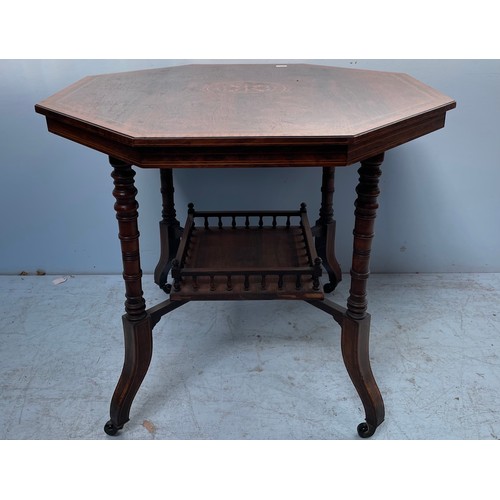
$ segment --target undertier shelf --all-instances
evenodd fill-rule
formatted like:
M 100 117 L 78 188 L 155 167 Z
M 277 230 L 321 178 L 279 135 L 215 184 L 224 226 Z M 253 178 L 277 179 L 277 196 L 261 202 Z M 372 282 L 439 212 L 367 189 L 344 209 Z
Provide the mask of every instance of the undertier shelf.
M 172 263 L 173 284 L 170 295 L 171 300 L 188 300 L 295 299 L 308 300 L 325 298 L 318 279 L 322 273 L 321 260 L 316 253 L 304 203 L 298 211 L 197 212 L 190 203 L 187 221 L 176 258 Z

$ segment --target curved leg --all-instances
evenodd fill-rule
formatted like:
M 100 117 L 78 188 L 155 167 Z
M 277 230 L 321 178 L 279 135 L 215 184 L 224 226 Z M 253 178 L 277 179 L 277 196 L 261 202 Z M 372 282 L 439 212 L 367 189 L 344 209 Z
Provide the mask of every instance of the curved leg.
M 347 310 L 342 325 L 342 352 L 345 365 L 364 406 L 366 414 L 366 422 L 358 425 L 358 432 L 361 437 L 370 437 L 384 419 L 384 406 L 382 397 L 376 383 L 370 366 L 369 353 L 369 341 L 370 317 L 367 313 L 366 286 L 369 275 L 369 264 L 372 242 L 374 235 L 374 224 L 378 207 L 377 198 L 379 194 L 378 183 L 381 172 L 380 168 L 384 155 L 382 154 L 373 158 L 363 161 L 359 170 L 359 183 L 356 190 L 358 196 L 355 205 L 355 221 L 350 293 L 347 302 Z
M 112 398 L 110 409 L 110 419 L 106 424 L 104 430 L 109 435 L 115 435 L 129 419 L 129 414 L 132 403 L 137 392 L 147 372 L 152 356 L 152 327 L 149 315 L 141 321 L 131 321 L 124 315 L 123 320 L 125 347 L 125 356 L 124 363 L 121 375 Z
M 322 188 L 321 186 L 322 198 L 319 218 L 316 222 L 315 233 L 315 245 L 318 256 L 320 257 L 329 277 L 330 282 L 324 285 L 325 294 L 333 291 L 342 278 L 341 270 L 335 255 L 335 237 L 336 223 L 333 217 L 333 204 L 334 182 L 335 167 L 324 167 L 322 177 Z
M 358 425 L 358 434 L 362 437 L 369 437 L 373 435 L 376 429 L 384 421 L 384 403 L 371 369 L 369 358 L 369 345 L 370 317 L 367 313 L 362 321 L 348 317 L 346 309 L 326 299 L 324 300 L 308 300 L 307 302 L 331 315 L 340 325 L 342 330 L 341 337 L 341 346 L 344 362 L 349 375 L 362 401 L 366 415 L 366 421 Z
M 176 218 L 176 212 L 174 202 L 174 195 L 173 176 L 172 169 L 160 169 L 161 185 L 161 191 L 163 203 L 162 218 L 159 224 L 160 234 L 160 245 L 161 251 L 159 261 L 155 269 L 154 276 L 155 283 L 166 292 L 170 293 L 170 287 L 167 283 L 167 277 L 171 267 L 171 262 L 175 257 L 179 246 L 182 229 L 179 222 Z
M 138 204 L 136 200 L 137 191 L 134 185 L 134 179 L 135 173 L 130 164 L 111 158 L 110 162 L 114 169 L 112 175 L 115 187 L 113 195 L 116 199 L 115 207 L 118 223 L 123 265 L 123 275 L 126 292 L 125 309 L 126 313 L 123 319 L 125 342 L 125 353 L 123 369 L 111 402 L 110 413 L 111 418 L 104 427 L 106 434 L 113 435 L 128 421 L 130 408 L 136 394 L 148 369 L 152 353 L 152 327 L 151 318 L 147 311 L 142 289 L 139 244 L 139 234 L 137 221 L 138 215 Z
M 371 369 L 369 357 L 369 344 L 370 316 L 368 315 L 362 320 L 355 320 L 345 315 L 342 325 L 341 345 L 344 362 L 349 375 L 359 395 L 364 407 L 366 416 L 366 423 L 361 423 L 358 427 L 358 434 L 364 438 L 372 436 L 379 425 L 383 422 L 385 413 L 383 400 Z

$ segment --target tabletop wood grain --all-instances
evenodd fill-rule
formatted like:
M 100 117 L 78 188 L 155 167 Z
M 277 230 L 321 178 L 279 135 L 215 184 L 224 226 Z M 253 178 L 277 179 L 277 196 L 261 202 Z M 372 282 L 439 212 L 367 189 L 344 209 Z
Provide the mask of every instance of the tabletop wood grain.
M 85 78 L 37 104 L 36 111 L 45 115 L 53 132 L 107 153 L 116 154 L 114 150 L 108 151 L 110 143 L 126 148 L 149 148 L 147 152 L 136 149 L 135 162 L 141 166 L 158 166 L 163 162 L 151 148 L 173 147 L 254 146 L 296 146 L 303 145 L 340 146 L 332 150 L 343 151 L 346 163 L 351 157 L 375 153 L 373 144 L 391 138 L 385 146 L 392 147 L 444 126 L 444 114 L 456 105 L 451 98 L 405 74 L 303 64 L 282 65 L 262 64 L 191 65 L 91 76 Z M 205 155 L 206 151 L 197 148 L 197 154 Z M 146 165 L 145 156 L 152 165 Z

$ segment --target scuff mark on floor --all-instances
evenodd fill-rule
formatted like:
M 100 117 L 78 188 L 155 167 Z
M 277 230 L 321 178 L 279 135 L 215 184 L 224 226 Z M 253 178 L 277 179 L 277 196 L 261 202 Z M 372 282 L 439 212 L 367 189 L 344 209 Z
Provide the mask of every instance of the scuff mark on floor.
M 154 436 L 156 432 L 156 427 L 152 422 L 148 420 L 144 420 L 143 422 L 143 426 L 148 432 Z
M 248 370 L 251 372 L 259 372 L 257 373 L 263 372 L 263 368 L 259 365 L 258 365 L 252 369 Z

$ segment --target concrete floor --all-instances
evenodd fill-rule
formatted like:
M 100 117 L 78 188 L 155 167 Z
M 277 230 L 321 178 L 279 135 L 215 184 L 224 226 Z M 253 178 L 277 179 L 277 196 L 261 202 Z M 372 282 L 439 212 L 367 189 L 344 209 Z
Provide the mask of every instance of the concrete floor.
M 76 276 L 57 286 L 52 283 L 54 276 L 0 276 L 0 388 L 0 439 L 302 439 L 357 440 L 356 425 L 364 419 L 363 408 L 343 366 L 340 350 L 340 329 L 330 316 L 303 302 L 192 302 L 165 316 L 155 329 L 153 362 L 131 409 L 131 419 L 119 436 L 109 438 L 102 430 L 108 418 L 109 402 L 123 363 L 121 317 L 124 298 L 121 276 Z M 369 282 L 369 309 L 372 315 L 371 359 L 374 372 L 385 401 L 387 418 L 371 440 L 422 439 L 445 439 L 488 440 L 500 438 L 500 274 L 445 274 L 441 275 L 373 275 Z M 145 296 L 149 307 L 166 298 L 145 275 Z M 348 288 L 347 276 L 331 299 L 344 305 Z

